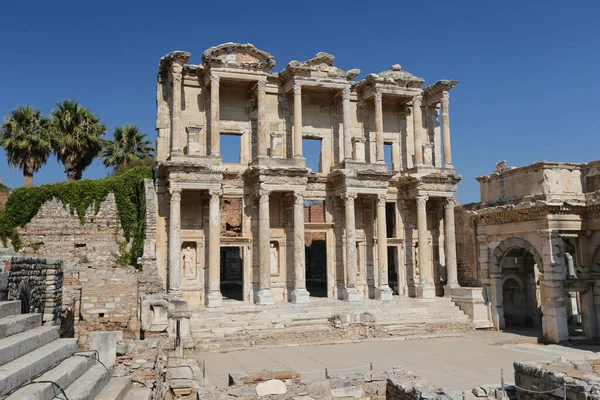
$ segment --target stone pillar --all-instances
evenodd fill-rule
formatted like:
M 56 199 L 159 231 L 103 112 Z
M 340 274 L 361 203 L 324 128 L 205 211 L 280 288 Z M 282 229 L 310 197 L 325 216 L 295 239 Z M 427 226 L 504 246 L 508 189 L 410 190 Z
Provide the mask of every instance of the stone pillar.
M 211 156 L 220 157 L 220 107 L 219 92 L 220 80 L 219 76 L 215 75 L 211 75 L 210 79 L 211 83 L 211 119 L 210 123 L 211 139 L 211 149 L 210 154 Z
M 449 92 L 444 90 L 441 103 L 442 105 L 442 121 L 443 137 L 444 159 L 444 167 L 452 167 L 451 145 L 450 140 L 449 114 Z
M 459 288 L 457 273 L 456 239 L 455 236 L 455 225 L 454 210 L 456 202 L 453 196 L 445 199 L 444 207 L 445 211 L 444 218 L 444 226 L 445 230 L 444 234 L 445 240 L 445 251 L 447 278 L 447 282 L 444 291 L 446 296 L 451 296 L 453 288 Z
M 269 198 L 270 192 L 265 190 L 259 190 L 259 222 L 258 226 L 259 238 L 259 290 L 255 298 L 255 302 L 260 305 L 267 305 L 274 304 L 274 299 L 271 290 L 270 246 L 270 217 Z
M 346 241 L 346 287 L 344 295 L 344 301 L 359 301 L 361 298 L 361 294 L 357 287 L 357 255 L 356 242 L 354 201 L 358 195 L 354 193 L 346 193 L 344 197 L 345 201 L 345 219 Z
M 376 160 L 379 164 L 385 162 L 384 151 L 383 128 L 383 122 L 382 99 L 382 92 L 375 92 L 374 98 L 375 108 L 375 116 L 376 138 Z
M 302 151 L 302 107 L 301 84 L 294 84 L 293 88 L 294 96 L 294 158 L 303 158 Z
M 350 160 L 353 158 L 352 153 L 353 152 L 352 145 L 352 139 L 350 129 L 350 94 L 351 92 L 350 87 L 346 87 L 342 90 L 343 100 L 342 104 L 343 118 L 344 158 L 346 160 Z
M 433 276 L 430 256 L 431 252 L 427 236 L 427 222 L 426 203 L 428 199 L 428 195 L 416 195 L 417 213 L 418 239 L 418 246 L 420 273 L 420 281 L 419 286 L 417 289 L 417 297 L 424 298 L 431 298 L 435 297 L 435 288 L 433 282 Z
M 418 94 L 418 96 L 413 97 L 413 124 L 414 146 L 414 166 L 423 166 L 423 150 L 422 127 L 422 112 L 421 108 L 422 96 Z
M 174 62 L 171 66 L 171 76 L 173 88 L 172 99 L 172 116 L 171 114 L 172 121 L 171 126 L 172 130 L 171 143 L 171 153 L 182 155 L 182 139 L 184 135 L 184 130 L 181 118 L 181 102 L 182 80 L 182 74 L 183 66 Z
M 305 258 L 304 203 L 304 198 L 302 193 L 294 192 L 294 204 L 293 208 L 294 222 L 294 289 L 292 293 L 292 302 L 298 304 L 307 304 L 310 302 L 309 293 L 306 289 Z
M 169 278 L 168 292 L 171 297 L 181 297 L 181 270 L 180 266 L 181 260 L 180 220 L 181 200 L 181 188 L 169 188 L 170 196 L 169 230 L 168 274 Z
M 542 320 L 544 340 L 548 343 L 556 344 L 569 339 L 566 305 L 566 301 L 563 282 L 566 278 L 566 273 L 564 245 L 563 239 L 559 237 L 553 232 L 544 230 L 539 232 L 542 238 L 542 254 L 544 279 L 543 300 L 542 310 L 543 314 Z
M 222 295 L 220 291 L 220 227 L 221 223 L 220 210 L 220 191 L 216 190 L 210 190 L 209 214 L 208 237 L 209 246 L 208 259 L 208 274 L 209 280 L 208 284 L 207 307 L 218 307 L 222 305 Z
M 376 298 L 382 301 L 391 301 L 393 292 L 389 286 L 388 281 L 387 233 L 386 218 L 386 195 L 381 193 L 378 197 L 376 217 L 377 219 L 377 251 L 378 261 L 379 283 L 376 293 Z
M 258 116 L 257 120 L 258 152 L 259 157 L 267 155 L 268 138 L 266 126 L 266 80 L 259 80 L 257 84 L 257 110 Z

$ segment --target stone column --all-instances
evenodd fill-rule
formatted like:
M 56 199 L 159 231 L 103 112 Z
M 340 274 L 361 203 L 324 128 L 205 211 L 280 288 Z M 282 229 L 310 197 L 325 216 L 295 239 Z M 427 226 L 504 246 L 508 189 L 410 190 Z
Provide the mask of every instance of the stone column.
M 422 127 L 422 112 L 421 108 L 422 96 L 418 94 L 418 96 L 413 97 L 413 124 L 414 146 L 414 166 L 423 166 L 423 150 Z
M 267 305 L 274 304 L 274 299 L 271 290 L 270 246 L 270 216 L 269 199 L 270 191 L 259 190 L 259 222 L 258 226 L 259 238 L 259 290 L 254 301 L 260 305 Z
M 211 83 L 211 119 L 210 123 L 211 137 L 211 149 L 210 154 L 211 156 L 220 157 L 220 105 L 219 94 L 220 80 L 219 76 L 215 75 L 211 75 L 210 79 Z
M 169 280 L 168 292 L 171 297 L 181 297 L 181 269 L 180 265 L 181 261 L 180 219 L 181 201 L 181 188 L 169 188 L 170 196 L 169 230 L 168 276 Z
M 220 291 L 220 227 L 221 223 L 220 210 L 220 191 L 216 190 L 210 190 L 209 214 L 208 237 L 209 246 L 208 259 L 209 278 L 207 300 L 207 307 L 218 307 L 222 305 L 222 295 Z
M 267 135 L 266 122 L 266 80 L 259 80 L 257 84 L 257 110 L 258 116 L 257 120 L 258 152 L 259 157 L 267 155 L 268 139 Z
M 305 258 L 304 203 L 304 198 L 302 193 L 294 192 L 294 204 L 293 208 L 294 220 L 294 289 L 292 293 L 292 302 L 298 304 L 307 304 L 310 302 L 309 293 L 306 289 Z
M 449 92 L 444 90 L 441 103 L 442 105 L 442 121 L 443 137 L 444 159 L 444 167 L 452 167 L 451 145 L 450 138 L 449 115 Z
M 456 202 L 453 196 L 445 199 L 444 208 L 445 208 L 444 221 L 445 253 L 447 277 L 447 283 L 444 289 L 446 296 L 451 296 L 453 288 L 459 288 L 457 273 L 456 241 L 455 234 L 455 225 L 454 210 Z
M 354 201 L 358 195 L 354 193 L 346 193 L 344 197 L 345 201 L 345 218 L 346 240 L 346 287 L 344 295 L 344 300 L 349 301 L 359 301 L 361 298 L 360 292 L 357 287 L 357 259 L 355 221 L 355 216 Z
M 302 151 L 302 107 L 301 84 L 294 84 L 293 88 L 294 96 L 294 158 L 303 158 Z
M 384 151 L 383 128 L 383 122 L 382 99 L 382 92 L 376 92 L 374 96 L 375 110 L 376 141 L 376 160 L 379 164 L 385 162 Z
M 392 291 L 388 283 L 387 233 L 386 218 L 386 195 L 380 194 L 378 197 L 376 219 L 377 217 L 377 249 L 378 261 L 379 285 L 376 294 L 376 298 L 382 301 L 392 301 Z
M 350 87 L 345 87 L 342 91 L 343 100 L 342 104 L 343 118 L 344 158 L 346 160 L 352 160 L 353 156 L 352 155 L 352 140 L 350 128 L 350 94 L 351 92 Z
M 420 281 L 419 286 L 417 289 L 417 297 L 424 298 L 431 298 L 435 297 L 435 288 L 433 282 L 432 266 L 430 257 L 431 251 L 429 247 L 429 243 L 427 237 L 427 222 L 426 203 L 428 199 L 428 195 L 416 195 L 417 213 L 418 239 L 419 266 L 420 268 Z
M 549 343 L 556 344 L 569 339 L 565 293 L 563 283 L 566 278 L 566 269 L 564 257 L 564 242 L 562 238 L 558 236 L 556 232 L 549 230 L 543 230 L 539 232 L 542 239 L 542 254 L 544 281 L 542 313 L 543 312 L 542 322 L 544 339 Z
M 171 145 L 171 153 L 182 155 L 182 147 L 181 143 L 184 135 L 184 130 L 181 119 L 181 102 L 182 80 L 182 74 L 183 66 L 174 62 L 171 66 L 171 76 L 173 88 L 172 99 L 172 116 L 171 114 L 172 121 L 171 126 L 172 130 Z

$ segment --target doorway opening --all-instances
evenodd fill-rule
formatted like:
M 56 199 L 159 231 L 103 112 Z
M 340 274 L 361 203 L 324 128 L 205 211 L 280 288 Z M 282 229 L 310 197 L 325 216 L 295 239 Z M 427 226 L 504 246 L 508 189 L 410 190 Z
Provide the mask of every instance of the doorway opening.
M 513 248 L 506 253 L 502 261 L 503 282 L 502 283 L 502 300 L 505 324 L 506 328 L 527 328 L 534 327 L 541 328 L 541 311 L 537 301 L 539 286 L 536 281 L 535 266 L 533 255 L 522 248 Z
M 241 135 L 235 134 L 221 133 L 220 137 L 221 143 L 220 142 L 222 162 L 227 163 L 239 164 L 241 157 Z
M 569 337 L 572 338 L 577 337 L 581 337 L 585 336 L 583 326 L 583 318 L 581 306 L 581 299 L 580 292 L 576 291 L 570 291 L 566 293 L 566 308 L 568 325 Z
M 396 261 L 397 251 L 397 246 L 388 246 L 387 249 L 388 279 L 388 283 L 391 289 L 392 288 L 394 292 L 398 293 L 398 276 L 396 268 L 397 263 Z
M 235 300 L 243 301 L 243 270 L 242 247 L 221 247 L 220 268 L 220 288 L 223 298 Z
M 306 287 L 312 297 L 327 297 L 327 261 L 326 238 L 325 232 L 307 232 L 305 238 L 306 281 Z

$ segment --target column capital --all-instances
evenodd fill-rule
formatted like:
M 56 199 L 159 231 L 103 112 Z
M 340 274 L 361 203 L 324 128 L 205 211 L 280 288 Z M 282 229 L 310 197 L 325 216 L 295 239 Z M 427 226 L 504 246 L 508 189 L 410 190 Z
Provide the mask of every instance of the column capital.
M 222 196 L 222 190 L 220 189 L 209 189 L 208 192 L 211 197 L 211 200 L 216 197 L 218 197 Z
M 350 100 L 351 89 L 350 86 L 347 86 L 342 89 L 342 94 L 343 100 Z
M 381 102 L 382 100 L 382 92 L 378 91 L 377 90 L 374 94 L 374 101 L 377 102 Z
M 267 82 L 266 79 L 260 79 L 262 80 L 258 80 L 257 85 L 257 90 L 261 92 L 264 92 L 266 89 Z
M 443 93 L 442 91 L 442 97 L 441 104 L 443 108 L 448 108 L 449 106 L 449 93 L 448 91 L 444 91 Z
M 477 241 L 482 244 L 485 243 L 489 242 L 489 236 L 487 235 L 479 234 L 481 235 L 477 235 Z
M 217 75 L 213 74 L 212 73 L 210 77 L 211 87 L 214 85 L 219 85 L 220 81 L 220 77 Z
M 380 207 L 385 207 L 386 203 L 387 195 L 385 194 L 378 194 L 377 197 L 378 203 L 377 201 L 377 206 Z
M 181 199 L 181 195 L 182 189 L 177 187 L 172 187 L 174 188 L 169 188 L 169 192 L 171 197 L 171 201 L 180 201 Z
M 422 95 L 417 95 L 412 98 L 413 104 L 413 105 L 417 107 L 421 106 L 422 101 L 423 97 Z
M 304 193 L 302 192 L 295 191 L 291 193 L 294 199 L 295 203 L 304 203 Z
M 444 203 L 444 207 L 448 209 L 449 208 L 454 209 L 454 208 L 457 204 L 456 199 L 453 197 L 446 197 Z
M 265 196 L 268 198 L 272 191 L 271 190 L 263 189 L 257 189 L 255 193 L 255 195 L 259 198 L 264 198 Z
M 293 86 L 293 89 L 294 95 L 301 95 L 301 85 L 297 83 L 296 82 Z
M 345 201 L 347 203 L 351 201 L 353 202 L 357 197 L 357 194 L 355 193 L 346 193 L 341 196 Z
M 429 199 L 429 196 L 425 194 L 420 194 L 415 197 L 417 204 L 418 207 L 425 207 L 426 205 L 427 200 Z
M 181 82 L 182 78 L 182 76 L 183 66 L 177 63 L 173 63 L 171 66 L 170 73 L 170 77 L 172 81 L 176 81 Z

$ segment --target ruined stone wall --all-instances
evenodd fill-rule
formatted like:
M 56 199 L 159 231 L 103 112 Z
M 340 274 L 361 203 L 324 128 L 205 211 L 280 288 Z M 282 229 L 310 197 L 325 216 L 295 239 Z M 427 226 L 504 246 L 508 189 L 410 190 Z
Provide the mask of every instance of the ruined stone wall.
M 477 259 L 477 227 L 475 217 L 469 212 L 475 209 L 478 203 L 472 203 L 470 204 L 455 206 L 455 218 L 456 246 L 458 269 L 458 279 L 460 285 L 470 287 L 477 286 L 479 277 L 477 269 L 478 264 Z
M 8 274 L 8 300 L 21 300 L 23 309 L 30 313 L 42 313 L 43 325 L 59 325 L 62 302 L 63 270 L 60 260 L 14 256 L 12 257 L 4 257 L 4 264 Z

